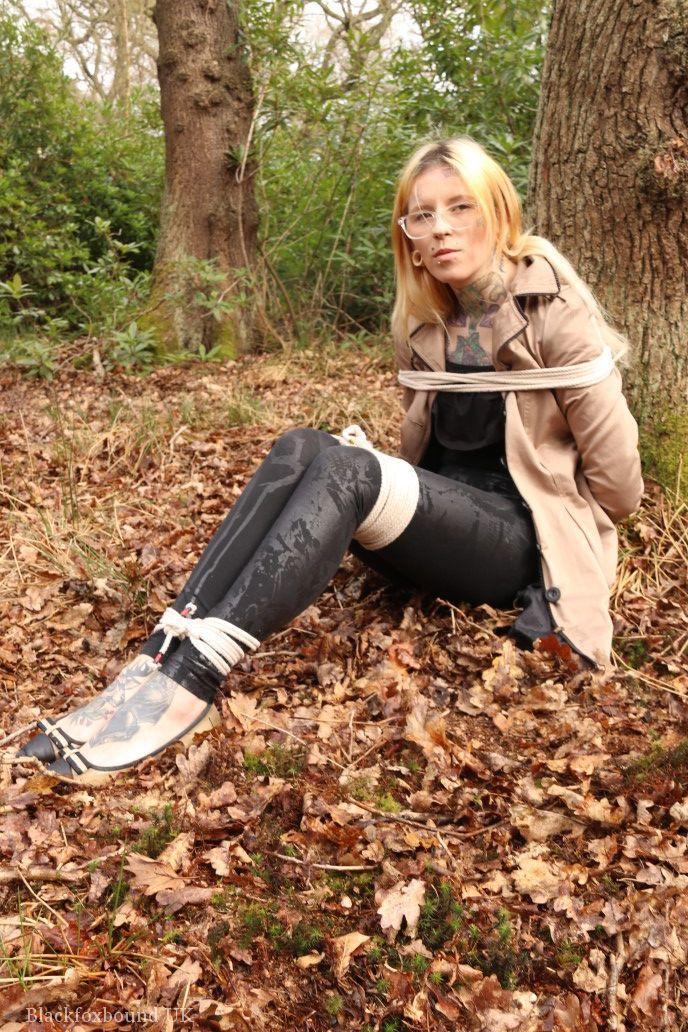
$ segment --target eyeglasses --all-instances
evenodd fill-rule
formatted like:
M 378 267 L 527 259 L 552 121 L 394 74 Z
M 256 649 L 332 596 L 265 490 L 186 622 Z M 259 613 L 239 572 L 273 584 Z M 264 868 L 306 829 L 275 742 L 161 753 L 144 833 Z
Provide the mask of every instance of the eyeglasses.
M 429 235 L 435 230 L 440 212 L 419 209 L 400 217 L 397 221 L 403 230 L 410 239 L 420 239 Z M 451 229 L 460 230 L 468 228 L 476 222 L 479 215 L 479 211 L 476 205 L 461 202 L 452 205 L 447 209 L 440 209 L 444 218 Z

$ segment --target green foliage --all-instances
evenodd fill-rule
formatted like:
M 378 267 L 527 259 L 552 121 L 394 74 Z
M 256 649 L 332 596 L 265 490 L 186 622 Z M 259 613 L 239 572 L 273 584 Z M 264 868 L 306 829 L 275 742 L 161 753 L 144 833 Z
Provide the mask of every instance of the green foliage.
M 238 913 L 242 929 L 239 938 L 240 945 L 246 946 L 259 936 L 264 937 L 276 951 L 295 957 L 305 955 L 320 949 L 324 941 L 324 935 L 316 926 L 305 921 L 299 921 L 290 931 L 276 917 L 277 903 L 259 904 L 255 903 L 247 906 Z
M 471 924 L 468 928 L 468 936 L 461 944 L 467 963 L 480 969 L 486 976 L 495 975 L 504 989 L 514 989 L 527 978 L 532 966 L 531 957 L 526 950 L 517 948 L 514 942 L 514 936 L 510 912 L 504 907 L 500 907 L 497 912 L 497 921 L 484 933 L 477 924 Z
M 339 994 L 335 994 L 327 997 L 325 1001 L 325 1007 L 329 1015 L 336 1017 L 342 1009 L 344 1004 L 343 998 Z
M 418 926 L 418 935 L 426 947 L 432 951 L 439 949 L 461 928 L 465 914 L 464 908 L 454 895 L 454 891 L 451 884 L 446 881 L 440 881 L 439 884 L 430 884 L 428 893 L 422 906 Z
M 393 295 L 393 269 L 390 254 L 390 215 L 396 176 L 412 150 L 424 140 L 468 131 L 503 163 L 523 195 L 525 191 L 549 2 L 489 0 L 448 7 L 438 0 L 410 3 L 421 31 L 381 48 L 375 19 L 341 32 L 336 59 L 302 32 L 303 6 L 298 0 L 249 0 L 241 6 L 238 45 L 247 55 L 259 105 L 248 154 L 244 146 L 226 151 L 227 164 L 238 171 L 246 158 L 260 213 L 259 246 L 265 264 L 257 270 L 239 269 L 229 297 L 222 272 L 211 259 L 183 258 L 166 297 L 175 311 L 194 304 L 209 321 L 224 320 L 229 311 L 252 300 L 265 281 L 278 287 L 265 298 L 270 320 L 282 339 L 307 342 L 335 329 L 360 333 L 387 326 Z M 146 311 L 162 190 L 164 150 L 157 91 L 137 90 L 131 98 L 130 113 L 79 94 L 45 32 L 34 23 L 6 14 L 0 16 L 0 167 L 0 350 L 7 354 L 10 340 L 33 334 L 42 344 L 22 343 L 23 366 L 34 375 L 51 376 L 51 350 L 44 342 L 72 333 L 103 337 L 98 349 L 103 365 L 145 370 L 151 365 L 156 311 Z M 210 362 L 230 354 L 232 340 L 215 347 L 198 346 L 200 360 Z M 157 342 L 170 331 L 161 323 Z M 181 358 L 163 353 L 165 362 Z
M 134 852 L 141 853 L 151 858 L 157 858 L 164 849 L 176 836 L 178 832 L 175 822 L 174 808 L 172 803 L 166 803 L 161 811 L 155 811 L 151 812 L 152 822 L 142 830 L 138 840 L 132 848 Z
M 139 366 L 147 367 L 153 364 L 155 356 L 153 336 L 152 332 L 148 330 L 143 330 L 138 327 L 136 321 L 131 321 L 124 332 L 114 331 L 112 335 L 116 345 L 109 351 L 106 362 L 128 368 Z
M 286 748 L 277 742 L 258 755 L 247 752 L 244 757 L 244 768 L 249 772 L 256 775 L 272 775 L 283 778 L 295 777 L 303 770 L 306 760 L 306 754 L 304 748 Z
M 25 321 L 44 328 L 59 317 L 71 331 L 103 319 L 103 295 L 120 294 L 126 285 L 118 280 L 149 270 L 153 258 L 163 156 L 157 97 L 152 92 L 135 95 L 130 121 L 123 127 L 122 112 L 106 104 L 97 104 L 79 95 L 44 30 L 34 22 L 15 18 L 5 10 L 0 13 L 0 165 L 0 280 L 5 284 L 19 281 L 26 286 L 21 295 L 4 293 L 0 305 L 0 329 L 5 337 L 14 335 Z
M 674 746 L 668 749 L 655 741 L 646 752 L 623 768 L 623 772 L 627 782 L 641 783 L 652 773 L 658 771 L 672 772 L 683 771 L 688 767 L 688 737 L 683 739 Z
M 400 803 L 389 793 L 383 793 L 377 797 L 375 801 L 377 809 L 387 813 L 396 813 L 403 809 Z
M 566 970 L 571 971 L 575 970 L 582 962 L 585 956 L 584 950 L 571 939 L 565 938 L 561 943 L 556 953 L 556 962 L 558 966 Z
M 29 377 L 48 379 L 52 378 L 56 371 L 57 365 L 54 345 L 48 340 L 32 336 L 27 336 L 9 342 L 2 357 L 2 361 L 11 363 L 24 370 Z
M 390 50 L 381 50 L 373 28 L 358 27 L 342 34 L 342 63 L 337 66 L 290 31 L 294 5 L 270 5 L 264 0 L 248 0 L 243 9 L 253 75 L 267 88 L 253 146 L 258 167 L 256 185 L 261 213 L 260 240 L 290 298 L 297 318 L 296 332 L 338 320 L 374 328 L 387 323 L 393 296 L 393 270 L 390 258 L 390 215 L 396 176 L 412 150 L 425 139 L 469 132 L 503 163 L 520 191 L 525 194 L 550 3 L 531 0 L 519 5 L 492 0 L 447 6 L 442 0 L 427 0 L 409 5 L 421 29 L 421 41 L 402 39 Z

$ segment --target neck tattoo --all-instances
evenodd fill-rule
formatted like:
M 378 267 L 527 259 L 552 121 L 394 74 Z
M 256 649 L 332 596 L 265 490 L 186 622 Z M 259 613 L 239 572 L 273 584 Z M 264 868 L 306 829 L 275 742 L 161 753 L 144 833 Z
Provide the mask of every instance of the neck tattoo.
M 493 268 L 484 273 L 479 275 L 470 283 L 458 288 L 450 285 L 462 312 L 470 317 L 479 318 L 484 315 L 495 306 L 499 306 L 507 296 L 502 259 L 499 270 Z

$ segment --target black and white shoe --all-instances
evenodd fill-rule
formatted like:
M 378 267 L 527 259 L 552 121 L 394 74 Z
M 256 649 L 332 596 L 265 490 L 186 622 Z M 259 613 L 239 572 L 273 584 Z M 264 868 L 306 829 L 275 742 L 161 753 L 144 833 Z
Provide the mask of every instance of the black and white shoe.
M 66 751 L 47 767 L 48 771 L 72 778 L 87 785 L 97 785 L 105 783 L 121 771 L 134 769 L 146 759 L 158 755 L 175 742 L 185 745 L 191 744 L 195 735 L 211 730 L 222 723 L 222 718 L 216 706 L 210 701 L 204 710 L 181 733 L 176 735 L 158 748 L 124 764 L 109 766 L 98 765 L 90 761 L 84 753 L 83 747 Z
M 120 707 L 105 726 L 79 747 L 67 750 L 48 766 L 48 770 L 90 784 L 100 784 L 107 781 L 119 771 L 134 768 L 144 760 L 157 755 L 174 742 L 189 744 L 196 734 L 209 730 L 221 723 L 221 717 L 210 696 L 188 687 L 189 692 L 203 699 L 205 706 L 189 725 L 154 749 L 146 751 L 146 745 L 155 740 L 155 727 L 171 704 L 179 688 L 184 688 L 157 667 L 153 675 L 125 705 Z M 190 603 L 181 614 L 169 606 L 154 630 L 165 630 L 166 638 L 156 659 L 162 658 L 172 637 L 188 638 L 190 642 L 222 676 L 226 675 L 234 664 L 244 657 L 244 648 L 257 649 L 259 640 L 235 624 L 218 617 L 194 618 L 185 614 L 193 607 Z M 120 742 L 122 749 L 130 748 L 133 737 L 139 735 L 143 738 L 134 751 L 140 750 L 140 755 L 129 755 L 126 763 L 105 766 L 94 763 L 86 754 L 106 742 Z
M 81 747 L 112 715 L 117 708 L 137 691 L 146 680 L 159 668 L 152 656 L 141 654 L 129 662 L 105 690 L 71 713 L 55 720 L 49 717 L 43 717 L 36 722 L 41 733 L 35 735 L 17 752 L 16 756 L 35 757 L 47 764 L 56 760 L 66 751 Z M 69 719 L 73 722 L 76 717 L 85 725 L 86 737 L 78 738 L 70 734 L 60 725 Z

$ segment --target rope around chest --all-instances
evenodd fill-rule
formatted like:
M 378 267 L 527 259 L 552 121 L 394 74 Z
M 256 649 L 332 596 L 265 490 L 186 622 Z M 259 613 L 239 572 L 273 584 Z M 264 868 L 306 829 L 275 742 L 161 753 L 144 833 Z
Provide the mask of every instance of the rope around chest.
M 457 392 L 476 392 L 550 389 L 562 387 L 588 387 L 605 379 L 614 367 L 614 359 L 610 348 L 606 345 L 601 354 L 591 361 L 566 366 L 510 371 L 488 371 L 476 373 L 459 373 L 406 370 L 399 372 L 398 379 L 402 385 L 418 390 L 437 390 Z M 343 445 L 363 447 L 373 452 L 379 461 L 381 470 L 381 485 L 378 498 L 369 515 L 356 530 L 354 536 L 366 549 L 378 549 L 396 539 L 409 524 L 415 512 L 419 496 L 419 481 L 414 467 L 404 460 L 379 451 L 369 442 L 360 426 L 353 424 L 333 436 Z
M 581 363 L 558 367 L 540 368 L 525 370 L 488 370 L 484 372 L 468 373 L 437 372 L 420 370 L 403 370 L 398 373 L 398 383 L 416 390 L 436 390 L 462 393 L 550 389 L 569 387 L 588 387 L 600 382 L 607 377 L 614 367 L 614 359 L 610 348 L 606 345 L 601 354 L 594 359 Z

